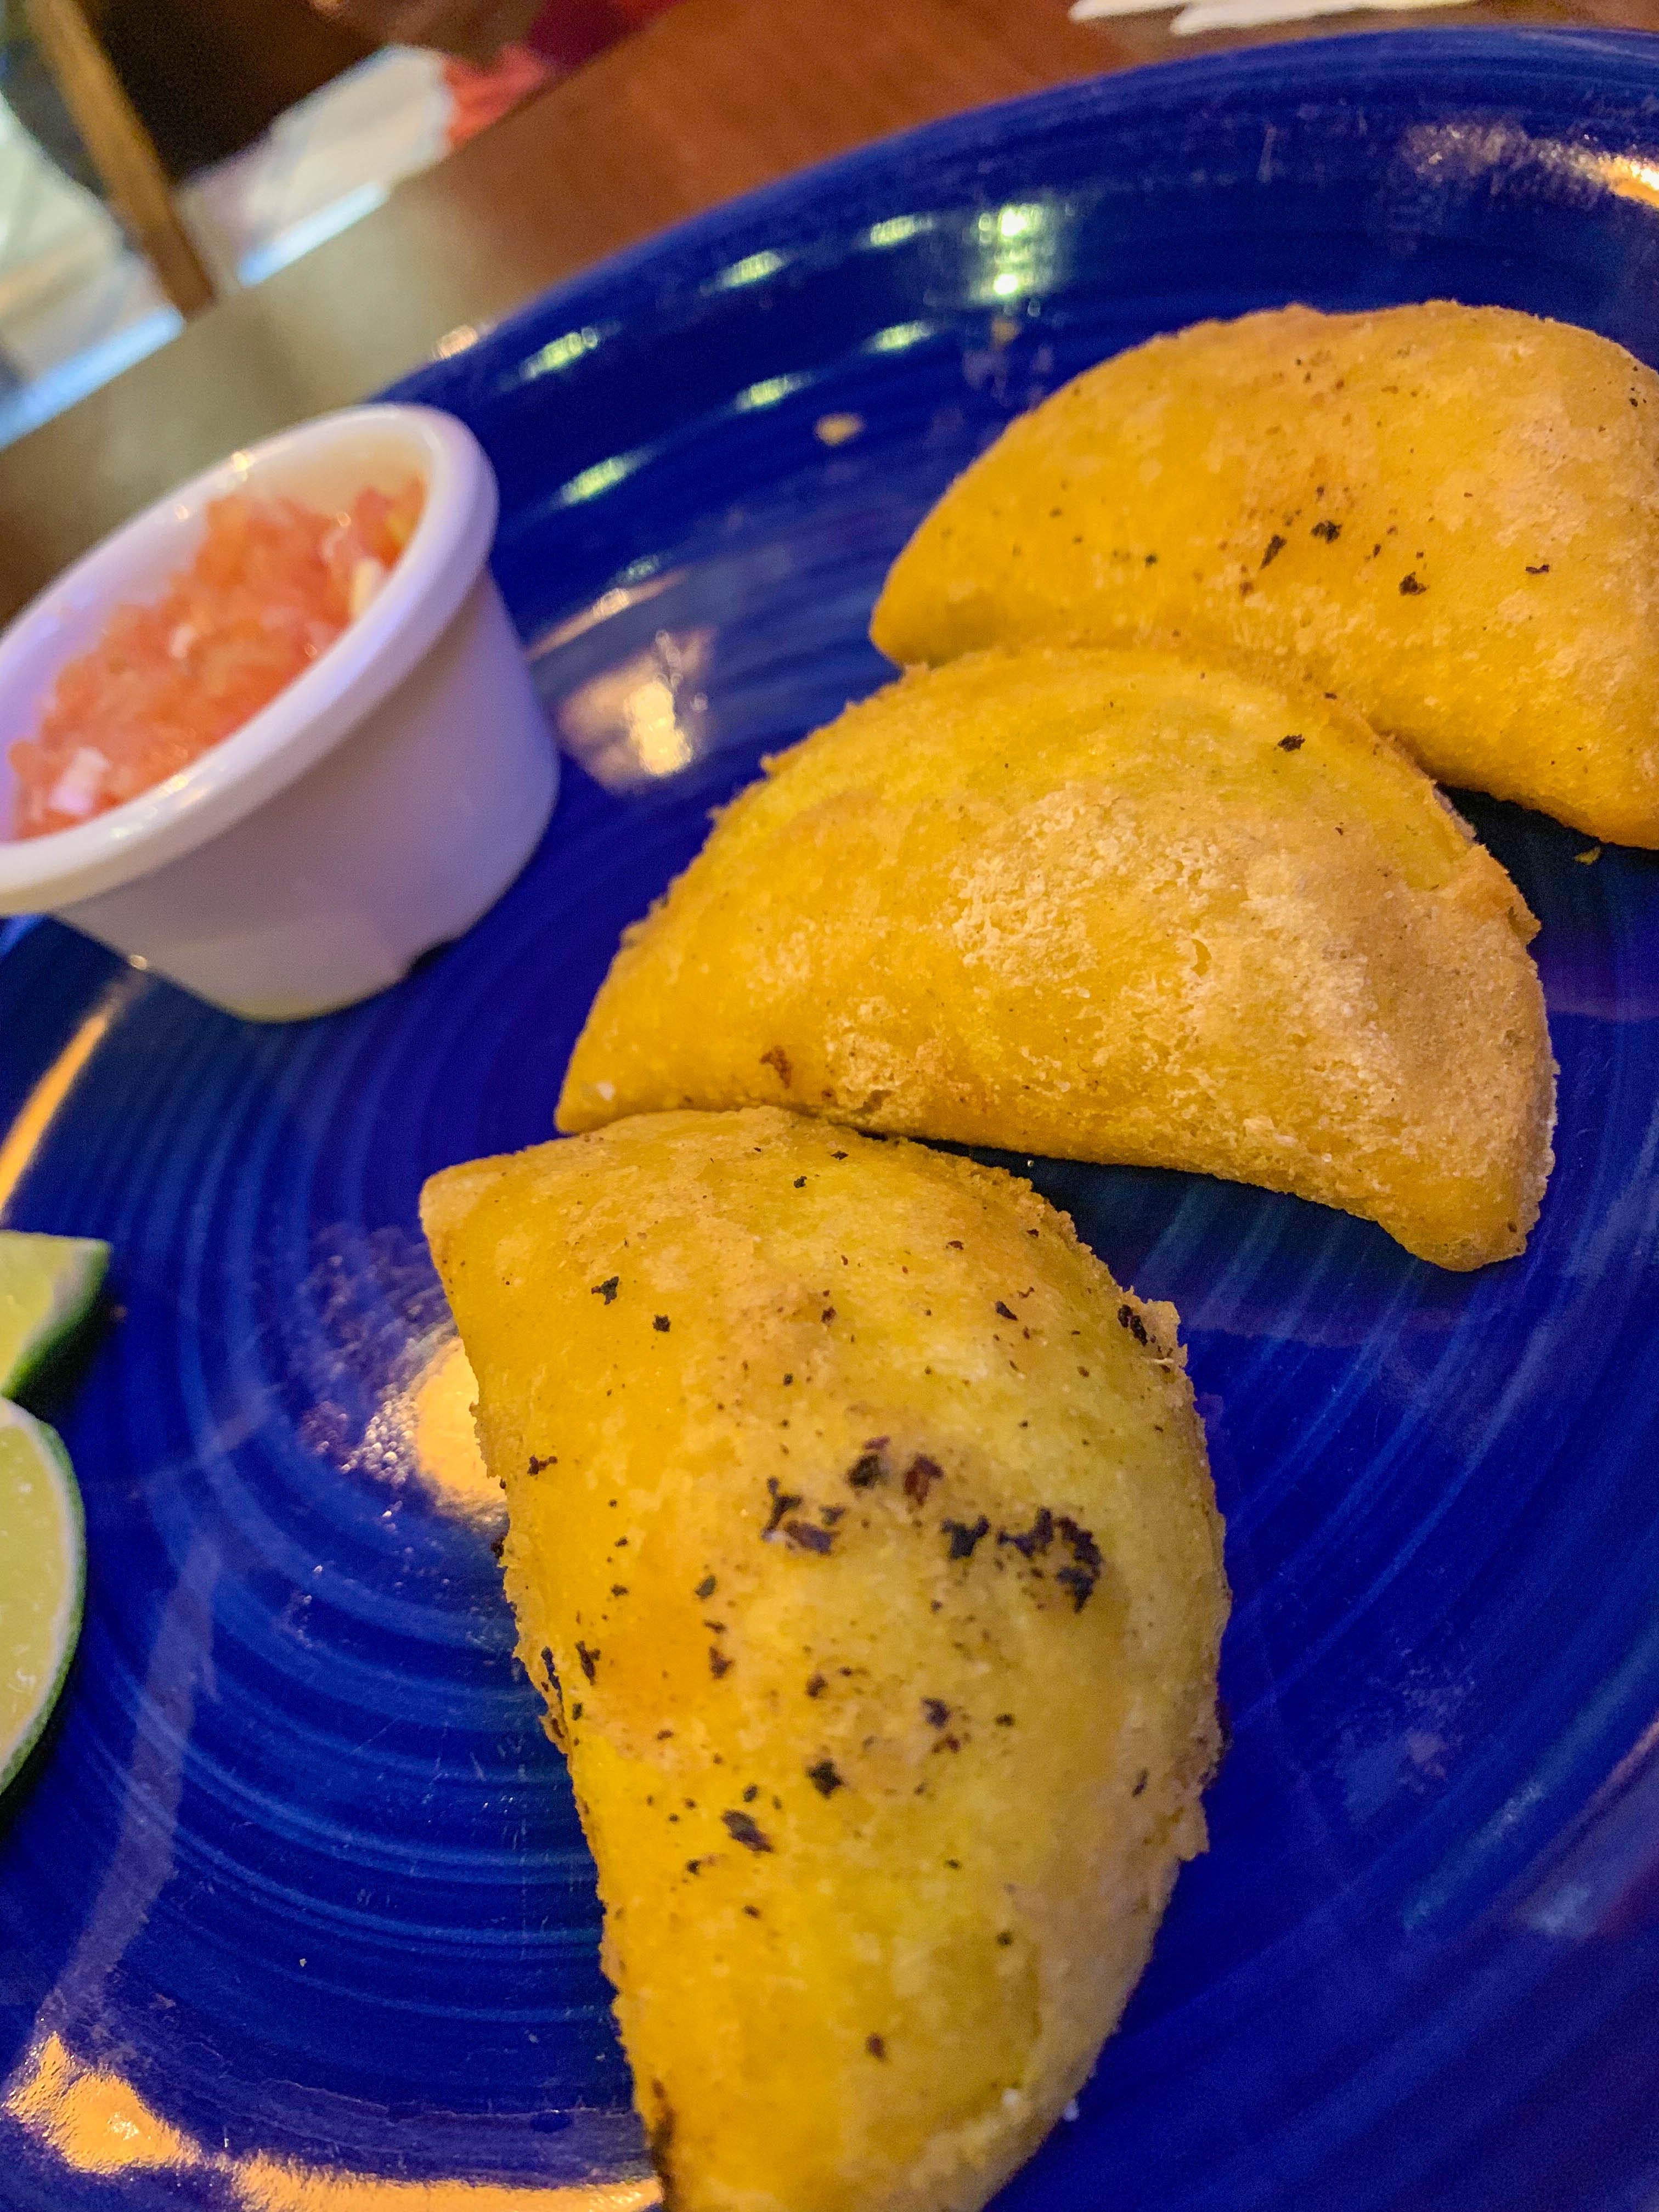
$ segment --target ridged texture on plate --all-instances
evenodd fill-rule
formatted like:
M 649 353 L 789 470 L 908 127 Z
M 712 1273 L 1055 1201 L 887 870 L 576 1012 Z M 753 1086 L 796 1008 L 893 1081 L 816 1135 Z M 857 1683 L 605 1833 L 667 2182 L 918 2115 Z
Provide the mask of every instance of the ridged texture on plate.
M 712 637 L 699 780 L 623 803 L 572 769 L 544 847 L 501 906 L 391 994 L 327 1021 L 271 1030 L 215 1015 L 52 921 L 0 927 L 0 1124 L 81 1068 L 4 1211 L 9 1225 L 111 1238 L 120 1312 L 60 1417 L 86 1486 L 90 1585 L 80 1659 L 0 1832 L 0 2069 L 24 2064 L 40 2018 L 203 2146 L 280 2162 L 286 2203 L 536 2204 L 559 2188 L 628 2186 L 641 2148 L 598 1957 L 599 1912 L 562 1761 L 543 1738 L 487 1535 L 356 1461 L 365 1424 L 442 1309 L 415 1221 L 418 1188 L 436 1167 L 545 1138 L 564 1058 L 622 930 L 698 848 L 711 799 L 878 678 L 860 641 L 881 573 L 942 486 L 1033 392 L 1158 330 L 1310 292 L 1332 307 L 1455 290 L 1588 323 L 1644 353 L 1653 343 L 1652 34 L 1450 27 L 1218 52 L 955 118 L 748 198 L 568 286 L 441 363 L 406 395 L 457 410 L 484 437 L 504 488 L 497 567 L 526 636 L 580 605 L 605 617 L 539 660 L 550 698 L 630 665 L 658 632 Z M 1659 867 L 1509 808 L 1479 801 L 1473 819 L 1543 923 L 1536 947 L 1563 1072 L 1559 1158 L 1540 1223 L 1519 1264 L 1432 1276 L 1365 1223 L 1235 1184 L 1041 1161 L 1031 1176 L 1121 1278 L 1178 1307 L 1227 1527 L 1234 1603 L 1221 1673 L 1236 1741 L 1205 1802 L 1212 1848 L 1180 1878 L 1146 1974 L 1069 2123 L 1000 2196 L 1009 2212 L 1632 2212 L 1659 2173 Z M 236 2198 L 228 2177 L 146 2166 L 146 2143 L 97 2131 L 122 2172 L 80 2171 L 0 2109 L 5 2212 L 137 2212 Z M 997 347 L 995 279 L 1012 265 L 1042 306 Z M 775 404 L 748 405 L 754 380 L 799 365 L 809 381 Z M 556 487 L 617 454 L 608 489 L 566 502 Z M 833 451 L 811 434 L 826 410 L 866 425 Z M 605 613 L 642 574 L 674 580 L 626 612 Z
M 506 1571 L 525 1660 L 566 1747 L 606 1908 L 606 1955 L 640 2106 L 673 2212 L 974 2212 L 1034 2148 L 1082 2083 L 1144 1965 L 1178 1863 L 1204 1844 L 1198 1794 L 1216 1756 L 1215 1668 L 1226 1598 L 1213 1494 L 1173 1311 L 1126 1295 L 1050 1206 L 1003 1171 L 766 1110 L 641 1117 L 586 1138 L 447 1170 L 426 1186 L 422 1217 L 479 1383 L 480 1434 L 510 1500 Z
M 938 662 L 992 643 L 1178 628 L 1191 641 L 1265 652 L 1346 696 L 1444 781 L 1520 801 L 1607 839 L 1652 848 L 1659 836 L 1659 377 L 1620 346 L 1592 332 L 1504 309 L 1437 303 L 1328 317 L 1297 306 L 1155 338 L 1086 372 L 1007 429 L 934 507 L 895 563 L 872 625 L 876 643 L 899 663 Z
M 1413 764 L 1341 706 L 1272 679 L 1161 652 L 1081 648 L 977 655 L 905 678 L 801 744 L 728 809 L 701 855 L 620 951 L 573 1055 L 560 1105 L 560 1127 L 581 1130 L 630 1111 L 773 1101 L 876 1128 L 1074 1158 L 1194 1169 L 1315 1199 L 1375 1219 L 1416 1255 L 1462 1268 L 1518 1253 L 1536 1215 L 1550 1160 L 1553 1074 L 1541 991 L 1525 945 L 1536 927 L 1515 887 Z

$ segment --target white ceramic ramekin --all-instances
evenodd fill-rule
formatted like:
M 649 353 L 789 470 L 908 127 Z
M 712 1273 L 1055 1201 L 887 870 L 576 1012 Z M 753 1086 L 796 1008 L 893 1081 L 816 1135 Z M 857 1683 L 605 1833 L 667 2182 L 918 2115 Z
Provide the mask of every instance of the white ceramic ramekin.
M 271 702 L 186 769 L 128 803 L 74 827 L 27 841 L 0 836 L 0 915 L 47 911 L 229 1011 L 258 1019 L 289 1019 L 340 1007 L 394 983 L 422 952 L 464 932 L 507 887 L 537 845 L 557 792 L 557 759 L 512 626 L 485 562 L 497 517 L 497 489 L 487 459 L 469 431 L 453 417 L 423 407 L 370 404 L 303 423 L 224 462 L 133 520 L 64 574 L 0 637 L 0 834 L 13 817 L 9 744 L 33 732 L 62 663 L 94 645 L 116 605 L 158 597 L 168 574 L 194 556 L 208 502 L 234 490 L 288 494 L 331 509 L 371 485 L 389 491 L 416 473 L 426 486 L 421 521 L 378 596 L 335 643 Z

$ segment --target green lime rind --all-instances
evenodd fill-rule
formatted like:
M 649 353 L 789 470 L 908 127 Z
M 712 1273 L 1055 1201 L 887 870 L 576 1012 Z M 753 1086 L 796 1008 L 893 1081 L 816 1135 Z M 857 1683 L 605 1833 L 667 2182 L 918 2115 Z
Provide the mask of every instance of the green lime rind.
M 100 1240 L 0 1230 L 0 1397 L 17 1396 L 63 1351 L 92 1312 L 105 1278 L 111 1248 Z
M 21 1408 L 0 1400 L 0 1793 L 11 1784 L 36 1744 L 63 1687 L 78 1639 L 84 1602 L 85 1571 L 84 1519 L 81 1497 L 69 1455 L 56 1431 Z

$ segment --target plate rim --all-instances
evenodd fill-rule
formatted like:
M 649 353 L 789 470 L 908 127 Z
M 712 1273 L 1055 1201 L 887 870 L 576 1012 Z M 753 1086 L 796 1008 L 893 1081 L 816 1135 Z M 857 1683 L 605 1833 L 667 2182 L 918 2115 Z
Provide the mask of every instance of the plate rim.
M 596 258 L 520 302 L 461 352 L 422 362 L 371 396 L 377 401 L 446 405 L 443 396 L 504 354 L 526 352 L 542 323 L 564 320 L 573 301 L 646 279 L 660 261 L 714 260 L 760 222 L 793 219 L 827 194 L 844 195 L 899 167 L 913 151 L 947 159 L 993 152 L 1009 132 L 1043 123 L 1061 128 L 1218 102 L 1262 80 L 1284 91 L 1287 75 L 1306 80 L 1309 91 L 1407 82 L 1449 66 L 1534 78 L 1545 57 L 1605 58 L 1613 79 L 1659 102 L 1659 31 L 1483 23 L 1337 33 L 1168 58 L 1065 81 L 901 128 L 724 199 Z M 1582 71 L 1564 71 L 1586 94 L 1593 88 Z M 1659 147 L 1659 106 L 1656 104 L 1652 137 Z

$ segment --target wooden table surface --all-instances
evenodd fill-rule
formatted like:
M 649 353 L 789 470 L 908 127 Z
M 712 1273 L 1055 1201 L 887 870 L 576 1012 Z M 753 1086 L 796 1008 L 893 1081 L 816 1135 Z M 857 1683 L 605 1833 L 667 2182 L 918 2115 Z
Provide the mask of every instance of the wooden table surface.
M 281 273 L 206 312 L 173 342 L 0 456 L 0 617 L 10 613 L 75 555 L 179 479 L 244 443 L 306 415 L 361 397 L 495 320 L 545 286 L 680 218 L 853 146 L 954 111 L 1105 70 L 1239 42 L 1238 38 L 1172 38 L 1168 14 L 1073 25 L 1061 0 L 686 0 L 392 196 L 382 208 Z M 1451 12 L 1353 14 L 1255 34 L 1268 38 L 1476 21 L 1623 24 L 1659 29 L 1659 0 L 1486 0 Z

